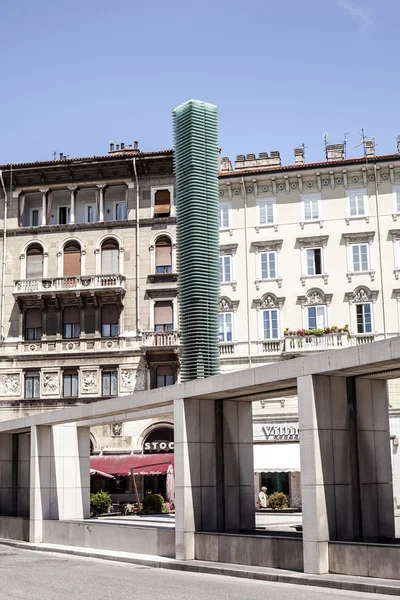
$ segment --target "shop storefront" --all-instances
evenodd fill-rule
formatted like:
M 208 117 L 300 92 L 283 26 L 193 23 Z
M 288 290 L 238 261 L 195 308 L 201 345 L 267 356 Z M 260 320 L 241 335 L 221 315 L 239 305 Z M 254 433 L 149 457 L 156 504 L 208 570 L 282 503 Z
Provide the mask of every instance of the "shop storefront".
M 300 451 L 298 422 L 257 422 L 253 423 L 254 446 L 255 496 L 257 500 L 258 493 L 262 486 L 267 487 L 268 493 L 283 492 L 289 497 L 289 505 L 296 508 L 301 506 L 300 473 Z

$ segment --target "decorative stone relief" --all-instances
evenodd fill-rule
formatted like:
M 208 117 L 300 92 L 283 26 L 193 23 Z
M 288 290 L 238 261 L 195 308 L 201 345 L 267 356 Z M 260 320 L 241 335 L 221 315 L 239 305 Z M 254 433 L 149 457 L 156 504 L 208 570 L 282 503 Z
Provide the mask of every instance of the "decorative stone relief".
M 59 377 L 57 372 L 43 372 L 43 394 L 59 394 Z
M 121 436 L 122 434 L 122 423 L 118 422 L 120 423 L 113 423 L 112 426 L 112 435 L 115 436 Z
M 9 374 L 5 374 L 0 374 L 0 397 L 5 396 L 16 395 L 20 394 L 20 373 Z
M 122 369 L 121 372 L 121 391 L 133 392 L 135 389 L 135 370 L 133 369 Z
M 96 370 L 81 370 L 81 385 L 82 393 L 97 393 L 98 389 L 97 372 Z
M 221 297 L 219 304 L 219 312 L 236 312 L 238 307 L 239 301 L 232 301 L 227 297 Z
M 377 299 L 379 291 L 371 291 L 368 287 L 364 286 L 360 286 L 353 291 L 346 294 L 350 303 L 357 303 L 370 302 L 375 303 Z
M 306 306 L 321 305 L 330 305 L 332 298 L 332 294 L 326 294 L 320 289 L 315 288 L 308 291 L 305 296 L 299 296 L 298 299 L 300 302 L 302 309 Z
M 137 369 L 136 372 L 136 376 L 135 389 L 136 391 L 145 390 L 146 388 L 146 373 L 144 369 Z
M 280 310 L 282 309 L 285 301 L 285 297 L 276 297 L 275 294 L 267 293 L 262 297 L 260 301 L 256 301 L 257 306 L 257 310 L 262 309 L 277 308 Z

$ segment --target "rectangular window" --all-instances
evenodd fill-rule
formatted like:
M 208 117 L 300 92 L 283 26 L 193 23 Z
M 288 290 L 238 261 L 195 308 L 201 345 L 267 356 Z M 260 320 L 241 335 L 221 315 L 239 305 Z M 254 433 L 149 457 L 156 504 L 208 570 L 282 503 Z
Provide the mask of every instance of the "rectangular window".
M 174 384 L 174 373 L 172 367 L 168 365 L 161 365 L 156 368 L 156 388 L 172 385 Z
M 361 272 L 369 270 L 369 261 L 368 248 L 368 244 L 353 244 L 352 247 L 353 272 Z
M 223 255 L 225 256 L 220 256 L 220 279 L 221 283 L 224 282 L 228 282 L 232 281 L 232 277 L 231 258 L 233 258 L 229 255 Z
M 265 252 L 260 255 L 261 259 L 261 279 L 271 279 L 275 278 L 277 274 L 276 263 L 276 252 Z
M 39 209 L 33 209 L 31 213 L 32 217 L 32 221 L 31 225 L 34 226 L 39 226 Z
M 325 306 L 318 306 L 316 307 L 308 307 L 308 329 L 324 329 L 326 326 L 326 311 Z
M 38 308 L 32 308 L 26 310 L 25 315 L 25 340 L 34 341 L 41 340 L 42 332 L 42 311 Z
M 361 334 L 364 333 L 372 333 L 372 317 L 371 304 L 368 303 L 364 304 L 357 304 L 356 307 L 357 329 L 357 333 Z
M 118 394 L 118 374 L 116 370 L 112 370 L 108 371 L 102 371 L 102 396 L 114 396 Z
M 319 213 L 319 198 L 320 200 L 319 194 L 312 194 L 306 195 L 301 196 L 303 207 L 304 219 L 305 221 L 316 220 L 320 218 Z
M 274 210 L 275 200 L 272 198 L 268 199 L 262 199 L 258 201 L 259 217 L 259 225 L 274 224 Z
M 219 330 L 220 342 L 232 342 L 233 337 L 232 324 L 232 313 L 220 313 L 219 316 Z
M 102 337 L 115 337 L 119 335 L 119 310 L 117 304 L 107 304 L 102 307 L 101 318 L 102 316 Z
M 264 339 L 278 339 L 278 310 L 273 309 L 263 311 L 263 321 Z
M 220 202 L 219 223 L 219 225 L 221 229 L 230 227 L 230 221 L 231 203 L 229 202 Z
M 126 202 L 117 202 L 119 203 L 115 203 L 115 220 L 126 220 L 127 218 L 127 206 Z
M 36 398 L 40 398 L 40 374 L 35 372 L 25 374 L 25 398 L 27 399 Z
M 86 222 L 89 223 L 96 222 L 97 220 L 97 214 L 96 205 L 94 204 L 88 204 L 90 205 L 86 205 Z
M 58 223 L 61 224 L 69 224 L 70 222 L 70 208 L 69 206 L 65 206 L 63 207 L 59 207 L 58 216 Z
M 63 314 L 63 337 L 66 339 L 78 338 L 80 335 L 80 311 L 79 307 L 75 306 L 69 306 L 64 309 Z
M 322 248 L 316 248 L 314 249 L 306 249 L 307 269 L 307 275 L 318 275 L 322 274 Z
M 155 218 L 160 217 L 166 217 L 170 216 L 171 200 L 171 194 L 170 190 L 166 189 L 160 189 L 155 192 L 154 197 L 154 206 L 153 213 Z
M 78 397 L 78 373 L 75 371 L 63 371 L 63 397 Z
M 365 197 L 365 190 L 352 190 L 347 193 L 348 201 L 348 213 L 350 217 L 364 216 L 366 214 Z
M 154 308 L 154 315 L 155 331 L 158 332 L 169 331 L 173 331 L 173 303 L 169 301 L 161 301 L 155 303 Z

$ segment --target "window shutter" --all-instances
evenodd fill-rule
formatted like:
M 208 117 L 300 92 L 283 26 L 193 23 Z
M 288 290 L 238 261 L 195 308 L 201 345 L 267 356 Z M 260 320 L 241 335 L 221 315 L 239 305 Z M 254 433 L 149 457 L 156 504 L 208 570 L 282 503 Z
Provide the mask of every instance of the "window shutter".
M 32 250 L 27 252 L 26 275 L 27 280 L 28 279 L 32 278 L 39 279 L 43 277 L 43 253 L 38 250 Z
M 172 266 L 172 249 L 171 245 L 166 242 L 161 242 L 156 245 L 156 267 L 161 266 Z
M 171 376 L 173 375 L 173 371 L 171 366 L 167 365 L 162 365 L 157 368 L 157 376 Z
M 154 214 L 158 214 L 169 213 L 170 209 L 170 194 L 169 190 L 158 190 L 155 195 L 154 206 Z
M 25 327 L 28 328 L 38 328 L 42 327 L 42 313 L 40 309 L 38 308 L 34 308 L 32 309 L 28 309 L 25 314 Z
M 169 324 L 173 323 L 173 307 L 172 302 L 156 302 L 154 309 L 154 319 L 155 325 Z
M 118 248 L 114 248 L 112 249 L 102 249 L 101 256 L 101 268 L 102 274 L 114 274 L 119 273 L 119 262 L 118 258 L 119 252 Z
M 114 324 L 118 323 L 119 319 L 119 313 L 118 306 L 114 304 L 107 304 L 109 305 L 104 305 L 102 309 L 102 324 Z
M 64 277 L 75 276 L 80 275 L 81 269 L 81 256 L 80 249 L 74 246 L 70 248 L 72 249 L 65 248 L 64 253 L 64 269 L 63 271 Z
M 80 310 L 78 306 L 71 306 L 64 308 L 63 319 L 64 323 L 79 323 L 80 321 Z

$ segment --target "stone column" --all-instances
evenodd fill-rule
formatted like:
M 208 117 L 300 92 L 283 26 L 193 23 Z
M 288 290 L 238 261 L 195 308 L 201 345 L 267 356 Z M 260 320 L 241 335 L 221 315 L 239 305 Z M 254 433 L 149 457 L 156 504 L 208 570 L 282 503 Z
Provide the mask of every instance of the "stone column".
M 47 208 L 47 195 L 49 191 L 49 188 L 45 189 L 41 189 L 39 190 L 42 194 L 42 208 L 41 225 L 46 225 L 47 221 L 46 222 Z
M 69 189 L 71 194 L 70 203 L 70 224 L 74 224 L 76 219 L 75 218 L 76 195 L 76 191 L 78 188 L 78 186 L 69 186 L 68 189 Z
M 104 190 L 106 186 L 106 184 L 98 184 L 97 186 L 99 190 L 99 203 L 98 210 L 99 214 L 98 215 L 98 219 L 100 222 L 104 221 Z
M 30 529 L 29 542 L 43 542 L 43 521 L 50 520 L 83 519 L 90 516 L 90 441 L 89 427 L 76 427 L 74 423 L 62 425 L 52 426 L 31 426 L 30 510 Z
M 374 539 L 384 537 L 388 538 L 395 537 L 392 474 L 390 446 L 389 413 L 389 402 L 387 381 L 362 378 L 356 378 L 358 449 L 361 513 L 362 541 L 374 541 Z

